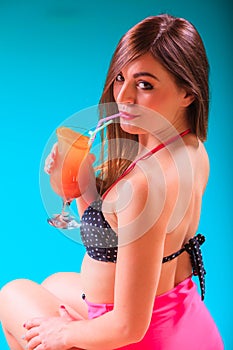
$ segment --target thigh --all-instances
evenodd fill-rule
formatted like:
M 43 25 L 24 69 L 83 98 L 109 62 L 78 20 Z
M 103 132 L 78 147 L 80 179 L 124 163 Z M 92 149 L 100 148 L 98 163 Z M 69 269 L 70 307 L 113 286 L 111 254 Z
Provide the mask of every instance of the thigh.
M 73 309 L 83 316 L 83 318 L 88 318 L 87 307 L 86 303 L 82 299 L 83 290 L 81 280 L 81 274 L 74 272 L 59 272 L 52 275 L 47 278 L 42 282 L 42 286 L 45 288 L 68 305 Z
M 78 319 L 83 319 L 83 316 L 69 306 L 62 300 L 50 292 L 42 286 L 29 280 L 15 280 L 4 286 L 0 292 L 0 319 L 4 328 L 11 334 L 23 348 L 25 344 L 21 337 L 25 332 L 23 325 L 26 320 L 35 317 L 40 317 L 59 316 L 59 312 L 58 310 L 60 305 L 64 304 L 71 313 Z

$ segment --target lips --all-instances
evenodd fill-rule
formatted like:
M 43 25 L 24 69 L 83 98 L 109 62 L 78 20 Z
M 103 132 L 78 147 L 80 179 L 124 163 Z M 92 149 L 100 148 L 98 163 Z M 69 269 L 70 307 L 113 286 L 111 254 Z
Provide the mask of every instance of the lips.
M 120 111 L 119 113 L 120 117 L 125 118 L 123 119 L 131 120 L 136 118 L 137 117 L 139 116 L 137 115 L 135 115 L 124 111 Z

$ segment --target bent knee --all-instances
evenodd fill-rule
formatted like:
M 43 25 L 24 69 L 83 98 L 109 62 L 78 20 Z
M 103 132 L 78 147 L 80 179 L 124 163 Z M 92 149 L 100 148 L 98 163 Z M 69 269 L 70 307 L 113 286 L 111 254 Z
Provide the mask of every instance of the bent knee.
M 44 288 L 48 289 L 53 291 L 55 289 L 63 287 L 61 286 L 69 285 L 72 280 L 72 283 L 79 283 L 80 279 L 80 275 L 79 273 L 71 272 L 58 272 L 56 273 L 51 275 L 46 278 L 41 284 Z
M 17 299 L 17 296 L 24 293 L 30 289 L 31 290 L 36 284 L 36 283 L 30 280 L 26 279 L 16 279 L 9 282 L 2 287 L 0 291 L 0 305 L 2 305 L 9 300 L 12 300 Z
M 30 284 L 30 286 L 35 284 L 36 283 L 28 279 L 15 279 L 5 284 L 1 289 L 1 295 L 10 293 L 16 291 L 14 290 L 24 289 L 28 287 Z
M 67 273 L 60 272 L 56 272 L 58 273 L 55 273 L 51 275 L 50 275 L 42 281 L 41 285 L 45 287 L 50 286 L 50 285 L 55 283 L 62 279 L 63 275 Z

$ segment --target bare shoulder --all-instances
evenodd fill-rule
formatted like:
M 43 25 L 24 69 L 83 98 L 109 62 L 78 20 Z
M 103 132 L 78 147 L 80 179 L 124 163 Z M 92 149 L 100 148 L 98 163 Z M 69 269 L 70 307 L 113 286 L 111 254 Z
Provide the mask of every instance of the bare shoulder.
M 209 158 L 207 151 L 203 142 L 199 140 L 197 140 L 197 147 L 190 147 L 190 152 L 192 163 L 194 176 L 194 180 L 201 186 L 202 186 L 202 191 L 203 193 L 205 189 L 208 181 L 210 169 L 210 165 Z
M 135 240 L 135 234 L 139 237 L 152 230 L 163 235 L 166 231 L 167 222 L 167 218 L 171 215 L 173 198 L 171 194 L 171 189 L 166 180 L 166 175 L 163 168 L 156 159 L 151 158 L 138 164 L 137 168 L 126 177 L 119 184 L 119 188 L 115 211 L 117 217 L 118 227 L 118 232 L 128 239 L 131 234 L 132 234 Z
M 160 199 L 162 194 L 167 191 L 167 182 L 166 175 L 163 168 L 158 160 L 154 156 L 147 159 L 140 161 L 132 172 L 119 183 L 118 199 L 117 203 L 127 202 L 128 204 L 130 200 L 132 207 L 137 206 L 139 210 L 143 210 L 142 209 L 151 197 L 155 198 Z

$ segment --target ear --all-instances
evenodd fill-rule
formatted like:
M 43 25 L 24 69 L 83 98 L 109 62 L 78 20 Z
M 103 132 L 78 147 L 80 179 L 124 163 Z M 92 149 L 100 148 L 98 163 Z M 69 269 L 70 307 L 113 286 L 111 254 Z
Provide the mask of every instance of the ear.
M 195 100 L 195 96 L 189 93 L 188 94 L 185 90 L 185 93 L 182 99 L 181 106 L 183 107 L 187 107 Z

